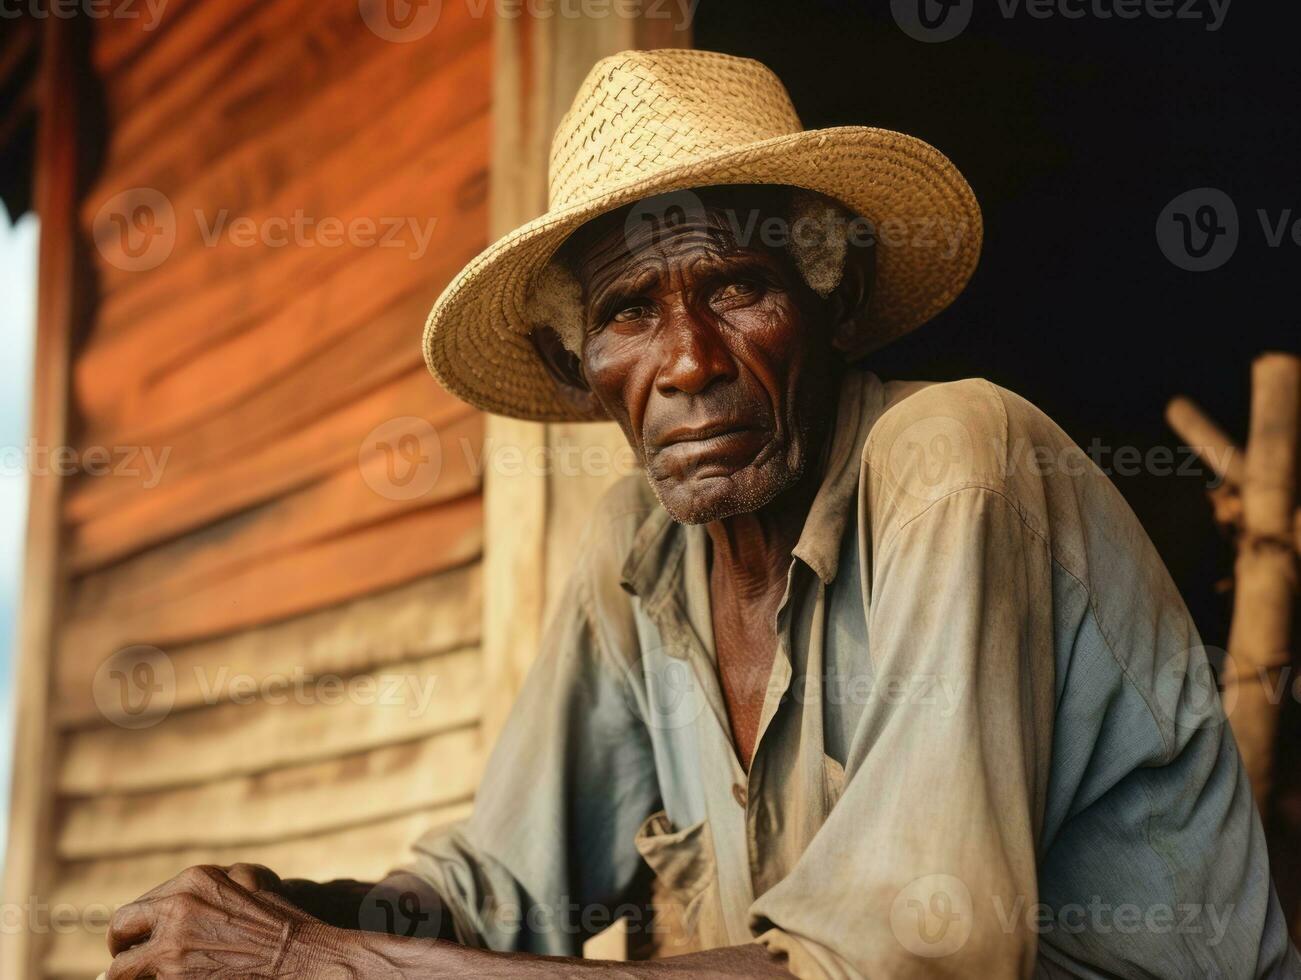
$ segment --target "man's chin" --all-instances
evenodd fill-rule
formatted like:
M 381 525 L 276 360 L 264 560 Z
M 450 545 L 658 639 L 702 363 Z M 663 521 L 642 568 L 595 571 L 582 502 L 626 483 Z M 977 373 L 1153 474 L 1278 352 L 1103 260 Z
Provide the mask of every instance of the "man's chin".
M 785 470 L 781 473 L 758 472 L 749 467 L 733 474 L 713 476 L 695 476 L 684 480 L 666 479 L 651 479 L 650 483 L 661 504 L 673 520 L 681 524 L 692 525 L 704 524 L 761 509 L 798 480 L 798 475 Z

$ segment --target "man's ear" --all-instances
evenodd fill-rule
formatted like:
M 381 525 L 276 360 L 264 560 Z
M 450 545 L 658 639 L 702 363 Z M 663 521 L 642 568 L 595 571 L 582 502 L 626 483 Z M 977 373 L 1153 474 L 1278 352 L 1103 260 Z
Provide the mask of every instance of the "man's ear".
M 565 346 L 559 334 L 549 326 L 538 326 L 531 331 L 529 336 L 534 348 L 553 379 L 557 382 L 562 398 L 584 416 L 598 418 L 604 415 L 603 409 L 587 384 L 579 357 Z
M 839 284 L 826 300 L 832 346 L 841 352 L 852 355 L 863 346 L 868 332 L 867 314 L 874 287 L 876 271 L 876 252 L 874 246 L 851 243 L 846 251 L 844 271 Z

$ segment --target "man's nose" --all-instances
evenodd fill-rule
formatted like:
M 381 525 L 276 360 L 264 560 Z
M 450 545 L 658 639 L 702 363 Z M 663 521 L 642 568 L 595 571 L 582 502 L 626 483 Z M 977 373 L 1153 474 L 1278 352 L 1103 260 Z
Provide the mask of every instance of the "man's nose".
M 669 321 L 661 334 L 665 346 L 662 353 L 663 363 L 655 382 L 661 394 L 668 396 L 678 393 L 693 395 L 701 393 L 716 381 L 735 379 L 736 365 L 726 344 L 716 328 L 685 308 L 678 307 L 668 312 Z

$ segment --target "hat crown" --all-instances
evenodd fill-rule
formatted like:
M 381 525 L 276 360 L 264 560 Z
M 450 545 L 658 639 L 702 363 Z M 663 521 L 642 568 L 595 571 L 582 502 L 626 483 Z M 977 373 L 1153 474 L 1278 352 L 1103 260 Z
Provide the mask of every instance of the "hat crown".
M 598 61 L 583 83 L 573 104 L 556 129 L 550 160 L 550 207 L 555 210 L 657 173 L 761 141 L 801 131 L 803 127 L 784 86 L 772 71 L 755 60 L 681 48 L 650 51 L 627 51 Z

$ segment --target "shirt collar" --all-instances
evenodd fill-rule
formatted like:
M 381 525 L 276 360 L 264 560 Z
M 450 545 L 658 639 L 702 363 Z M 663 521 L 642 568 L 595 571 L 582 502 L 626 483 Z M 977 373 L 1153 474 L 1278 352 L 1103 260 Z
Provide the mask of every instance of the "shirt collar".
M 873 374 L 851 370 L 846 374 L 840 390 L 836 420 L 823 478 L 793 553 L 827 585 L 836 578 L 842 538 L 856 500 L 862 448 L 875 418 L 879 415 L 884 400 L 881 382 Z M 623 567 L 621 583 L 626 590 L 653 605 L 661 601 L 680 574 L 687 530 L 674 522 L 663 508 L 656 506 L 638 529 Z

